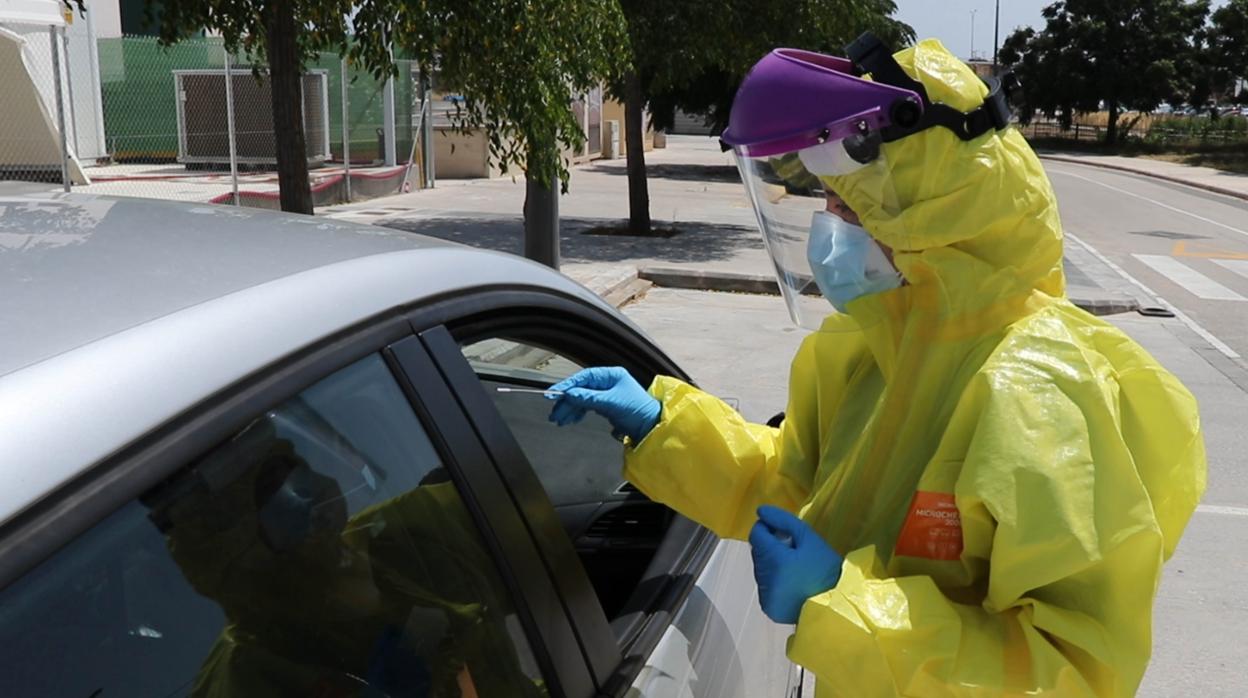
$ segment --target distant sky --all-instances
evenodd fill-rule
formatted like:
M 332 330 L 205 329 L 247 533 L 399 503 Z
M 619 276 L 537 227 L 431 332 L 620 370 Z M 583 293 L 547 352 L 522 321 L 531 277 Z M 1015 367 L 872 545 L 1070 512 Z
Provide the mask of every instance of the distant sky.
M 972 10 L 978 10 L 974 15 L 974 51 L 976 56 L 991 60 L 993 45 L 994 13 L 995 0 L 894 0 L 899 10 L 895 16 L 913 27 L 918 39 L 937 37 L 950 51 L 963 58 L 969 58 L 971 52 Z M 1044 21 L 1040 11 L 1053 0 L 1000 0 L 1000 41 L 1004 40 L 1017 27 L 1026 26 L 1043 27 Z M 1212 4 L 1216 9 L 1227 0 L 1214 0 Z

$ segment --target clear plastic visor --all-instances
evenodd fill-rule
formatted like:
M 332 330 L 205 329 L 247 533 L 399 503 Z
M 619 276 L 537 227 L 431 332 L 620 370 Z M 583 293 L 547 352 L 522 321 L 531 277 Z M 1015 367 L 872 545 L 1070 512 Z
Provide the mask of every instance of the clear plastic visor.
M 828 316 L 849 311 L 853 299 L 891 289 L 900 284 L 900 278 L 883 249 L 859 226 L 855 215 L 825 183 L 825 179 L 852 174 L 870 168 L 887 168 L 878 150 L 863 163 L 855 144 L 838 140 L 783 154 L 754 157 L 745 146 L 734 148 L 738 166 L 774 267 L 781 292 L 793 322 L 811 330 L 855 329 L 855 323 L 823 323 Z

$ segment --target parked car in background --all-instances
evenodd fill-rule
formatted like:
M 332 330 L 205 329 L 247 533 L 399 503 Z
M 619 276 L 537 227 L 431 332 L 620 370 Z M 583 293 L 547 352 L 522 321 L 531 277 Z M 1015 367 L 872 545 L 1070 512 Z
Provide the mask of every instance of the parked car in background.
M 747 546 L 723 540 L 637 491 L 620 477 L 621 446 L 599 418 L 556 431 L 540 390 L 586 365 L 622 364 L 641 379 L 685 373 L 614 308 L 560 274 L 524 260 L 385 229 L 253 210 L 129 199 L 44 195 L 0 201 L 0 535 L 0 696 L 173 696 L 177 695 L 790 696 L 800 689 L 801 675 L 784 656 L 787 628 L 771 624 L 759 611 Z

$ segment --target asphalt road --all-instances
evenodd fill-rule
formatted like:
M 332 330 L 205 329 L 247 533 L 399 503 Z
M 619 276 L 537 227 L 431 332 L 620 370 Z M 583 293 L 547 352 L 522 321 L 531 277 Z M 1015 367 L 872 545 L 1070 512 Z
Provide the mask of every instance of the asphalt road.
M 1240 696 L 1248 694 L 1248 643 L 1244 643 L 1248 613 L 1248 459 L 1248 261 L 1248 202 L 1154 179 L 1068 163 L 1045 162 L 1058 198 L 1069 248 L 1080 248 L 1113 269 L 1111 274 L 1092 272 L 1099 282 L 1176 311 L 1177 319 L 1152 323 L 1138 316 L 1120 316 L 1119 324 L 1181 378 L 1200 403 L 1209 460 L 1209 482 L 1206 495 L 1168 568 L 1156 602 L 1153 659 L 1140 696 Z
M 1071 257 L 1079 262 L 1072 275 L 1177 311 L 1175 318 L 1150 318 L 1132 314 L 1109 317 L 1182 379 L 1200 402 L 1209 459 L 1209 487 L 1203 504 L 1194 516 L 1174 558 L 1168 563 L 1155 606 L 1153 659 L 1139 696 L 1240 696 L 1248 694 L 1248 498 L 1248 344 L 1248 203 L 1157 181 L 1066 163 L 1046 163 L 1060 204 Z M 790 325 L 779 298 L 657 289 L 624 310 L 707 388 L 719 394 L 739 398 L 745 416 L 759 422 L 784 407 L 788 364 L 803 333 Z

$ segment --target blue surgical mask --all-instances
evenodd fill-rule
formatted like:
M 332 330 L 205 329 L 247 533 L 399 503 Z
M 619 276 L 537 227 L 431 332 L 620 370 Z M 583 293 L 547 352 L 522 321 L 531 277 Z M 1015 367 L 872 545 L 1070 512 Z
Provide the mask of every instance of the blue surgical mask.
M 901 285 L 901 277 L 874 239 L 862 227 L 850 224 L 826 211 L 816 211 L 812 219 L 807 247 L 807 256 L 813 277 L 823 296 L 840 312 L 846 312 L 847 303 L 859 297 L 895 289 Z

